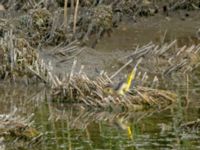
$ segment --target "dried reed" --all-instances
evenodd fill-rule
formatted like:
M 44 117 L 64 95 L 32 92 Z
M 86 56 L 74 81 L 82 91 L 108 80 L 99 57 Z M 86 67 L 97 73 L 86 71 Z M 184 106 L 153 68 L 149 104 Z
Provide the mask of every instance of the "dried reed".
M 68 0 L 64 0 L 64 24 L 65 34 L 67 31 L 67 23 L 68 25 L 67 19 L 67 17 L 68 13 L 67 15 L 68 8 L 67 10 Z
M 74 18 L 73 31 L 74 35 L 76 32 L 76 26 L 78 13 L 79 1 L 80 0 L 76 0 L 76 4 L 74 14 Z
M 117 107 L 123 107 L 127 109 L 132 109 L 136 108 L 140 106 L 148 107 L 169 105 L 170 104 L 176 102 L 176 96 L 177 95 L 172 92 L 163 90 L 154 89 L 145 87 L 136 87 L 136 88 L 132 90 L 136 92 L 130 93 L 125 94 L 127 95 L 122 96 L 115 93 L 111 94 L 108 93 L 104 91 L 104 88 L 109 82 L 105 76 L 100 76 L 95 79 L 96 80 L 91 80 L 84 74 L 77 74 L 79 75 L 74 74 L 69 76 L 70 77 L 70 81 L 66 82 L 60 81 L 62 84 L 53 88 L 52 95 L 54 100 L 58 100 L 58 99 L 65 102 L 74 103 L 78 103 L 83 104 L 91 108 L 102 108 L 106 109 L 110 108 L 114 109 Z

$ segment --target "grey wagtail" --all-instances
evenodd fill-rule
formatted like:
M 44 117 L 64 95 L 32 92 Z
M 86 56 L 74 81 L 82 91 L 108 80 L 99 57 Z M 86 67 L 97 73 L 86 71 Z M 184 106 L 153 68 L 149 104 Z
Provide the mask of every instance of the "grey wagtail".
M 129 91 L 132 81 L 135 79 L 136 73 L 137 68 L 135 67 L 134 67 L 131 72 L 128 76 L 126 81 L 119 82 L 115 88 L 114 86 L 110 84 L 105 87 L 104 90 L 106 93 L 112 94 L 116 93 L 120 95 L 124 95 Z

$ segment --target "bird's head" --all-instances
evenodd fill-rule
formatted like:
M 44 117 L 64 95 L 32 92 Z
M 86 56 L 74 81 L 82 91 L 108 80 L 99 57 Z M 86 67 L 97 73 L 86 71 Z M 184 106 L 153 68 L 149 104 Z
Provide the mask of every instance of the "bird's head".
M 107 94 L 114 94 L 115 90 L 114 92 L 114 86 L 112 84 L 108 84 L 104 87 L 103 91 Z
M 125 84 L 123 81 L 121 83 L 120 81 L 117 85 L 109 84 L 106 85 L 103 90 L 106 94 L 110 94 L 113 95 L 111 94 L 124 95 L 125 94 L 126 82 Z

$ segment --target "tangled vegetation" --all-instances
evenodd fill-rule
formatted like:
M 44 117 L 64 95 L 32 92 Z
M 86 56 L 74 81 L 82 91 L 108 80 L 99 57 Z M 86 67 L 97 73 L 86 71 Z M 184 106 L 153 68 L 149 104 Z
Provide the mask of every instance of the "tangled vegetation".
M 13 112 L 9 114 L 0 114 L 0 130 L 1 146 L 3 145 L 7 145 L 11 144 L 15 146 L 17 148 L 23 147 L 27 147 L 35 144 L 35 146 L 37 142 L 38 144 L 40 140 L 42 134 L 36 129 L 31 125 L 31 115 L 30 118 L 26 118 L 20 117 L 15 114 L 15 112 Z M 12 142 L 15 141 L 17 142 Z
M 8 80 L 12 79 L 10 80 L 16 81 L 24 78 L 25 80 L 29 81 L 33 80 L 36 75 L 33 71 L 33 70 L 37 70 L 38 73 L 39 71 L 40 76 L 46 76 L 47 72 L 47 68 L 46 68 L 44 63 L 40 60 L 39 55 L 36 49 L 32 48 L 26 40 L 22 38 L 17 38 L 11 33 L 13 32 L 8 32 L 3 39 L 2 37 L 1 40 L 1 47 L 0 45 L 1 56 L 0 75 L 1 79 Z
M 56 50 L 51 54 L 67 57 L 70 55 L 71 51 L 77 51 L 81 48 L 74 48 L 73 41 L 78 40 L 81 44 L 85 44 L 94 47 L 106 32 L 109 36 L 114 28 L 126 17 L 130 18 L 150 16 L 160 12 L 173 11 L 179 9 L 184 9 L 186 6 L 198 9 L 199 5 L 199 2 L 190 1 L 190 3 L 183 1 L 172 1 L 164 3 L 145 0 L 141 1 L 125 0 L 121 1 L 117 0 L 113 1 L 95 1 L 85 0 L 80 2 L 80 6 L 76 3 L 72 4 L 73 1 L 68 1 L 67 5 L 63 1 L 58 0 L 49 2 L 29 1 L 22 3 L 24 1 L 15 1 L 14 3 L 10 1 L 3 1 L 2 3 L 5 7 L 8 14 L 13 11 L 18 11 L 20 15 L 14 18 L 7 16 L 7 18 L 1 20 L 1 45 L 0 50 L 1 64 L 0 75 L 2 79 L 10 79 L 15 81 L 18 78 L 25 78 L 29 80 L 36 78 L 45 83 L 58 86 L 56 94 L 52 94 L 59 97 L 58 93 L 72 99 L 80 99 L 88 95 L 95 84 L 96 84 L 94 92 L 98 93 L 96 96 L 102 99 L 102 94 L 99 95 L 99 88 L 102 89 L 106 84 L 99 85 L 97 81 L 91 81 L 87 78 L 86 83 L 90 82 L 95 83 L 92 87 L 85 87 L 81 89 L 82 83 L 84 86 L 85 78 L 84 76 L 76 77 L 72 77 L 74 83 L 71 85 L 76 85 L 80 81 L 81 84 L 74 87 L 69 87 L 71 80 L 63 81 L 66 84 L 61 84 L 62 82 L 57 75 L 51 72 L 52 66 L 44 62 L 42 58 L 38 55 L 41 48 L 51 46 L 56 46 L 61 45 L 63 46 L 73 45 L 65 50 L 65 49 Z M 195 54 L 199 54 L 199 46 L 186 47 L 178 48 L 174 46 L 176 42 L 171 43 L 160 46 L 152 44 L 146 45 L 135 51 L 124 59 L 125 63 L 131 59 L 136 63 L 137 60 L 141 58 L 145 58 L 145 60 L 141 65 L 142 70 L 150 70 L 156 77 L 162 75 L 168 75 L 175 72 L 189 73 L 198 67 L 199 57 Z M 153 97 L 156 97 L 150 94 L 155 92 L 151 89 L 141 88 L 148 95 L 145 97 L 152 97 L 154 102 L 157 103 Z M 75 93 L 75 95 L 64 95 L 67 93 Z M 163 96 L 167 99 L 175 99 L 167 96 Z M 151 66 L 157 66 L 153 71 Z M 154 57 L 158 61 L 152 61 Z M 86 89 L 91 89 L 88 91 L 84 92 Z M 69 92 L 61 92 L 66 90 Z M 63 87 L 60 90 L 60 85 Z M 77 92 L 79 93 L 77 98 Z M 142 96 L 144 101 L 144 96 Z M 90 97 L 91 99 L 95 97 Z
M 42 82 L 48 90 L 49 94 L 53 103 L 66 103 L 71 105 L 75 104 L 83 106 L 86 108 L 97 110 L 139 110 L 153 108 L 160 108 L 168 106 L 177 102 L 177 93 L 166 86 L 159 87 L 160 79 L 163 84 L 170 84 L 165 78 L 173 77 L 174 74 L 180 78 L 183 83 L 183 77 L 187 75 L 187 85 L 189 76 L 199 67 L 200 55 L 199 56 L 200 45 L 178 47 L 176 41 L 159 45 L 152 43 L 147 44 L 140 47 L 133 48 L 129 55 L 119 59 L 124 65 L 112 76 L 107 75 L 106 72 L 100 73 L 96 77 L 92 78 L 80 69 L 78 73 L 74 73 L 75 67 L 75 63 L 72 65 L 71 72 L 66 73 L 63 71 L 61 75 L 55 71 L 59 65 L 44 60 L 43 53 L 51 58 L 59 58 L 59 63 L 65 63 L 74 58 L 84 50 L 83 46 L 95 47 L 101 38 L 106 35 L 111 36 L 120 23 L 128 21 L 134 23 L 141 18 L 146 17 L 151 17 L 157 14 L 161 14 L 165 17 L 178 10 L 197 11 L 200 9 L 200 0 L 169 0 L 171 1 L 142 0 L 79 0 L 81 1 L 71 0 L 66 1 L 62 0 L 40 1 L 42 0 L 1 0 L 2 8 L 2 16 L 0 19 L 0 77 L 1 81 L 8 81 L 15 84 L 22 80 L 28 86 L 32 83 L 40 84 Z M 6 142 L 15 139 L 23 139 L 29 145 L 34 142 L 38 142 L 41 135 L 32 125 L 30 119 L 26 119 L 12 115 L 1 114 L 0 117 L 0 137 L 4 138 Z M 134 78 L 134 85 L 123 95 L 116 93 L 109 93 L 105 91 L 105 87 L 110 84 L 114 85 L 118 81 L 113 78 L 122 70 L 129 65 L 133 68 L 130 62 L 135 65 L 141 59 L 143 59 Z M 181 129 L 194 128 L 199 128 L 199 120 L 181 125 Z M 150 81 L 144 84 L 144 80 Z M 151 77 L 148 79 L 149 73 Z

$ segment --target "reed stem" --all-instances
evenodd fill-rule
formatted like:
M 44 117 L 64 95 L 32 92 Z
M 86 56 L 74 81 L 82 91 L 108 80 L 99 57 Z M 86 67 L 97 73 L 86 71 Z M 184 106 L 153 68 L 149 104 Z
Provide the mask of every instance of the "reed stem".
M 74 20 L 73 29 L 73 33 L 76 33 L 76 25 L 78 12 L 79 0 L 76 0 L 76 3 L 74 15 Z
M 67 8 L 68 0 L 65 0 L 64 3 L 64 30 L 66 34 L 67 30 L 67 20 L 68 20 L 67 16 L 68 14 L 67 13 L 68 9 Z

